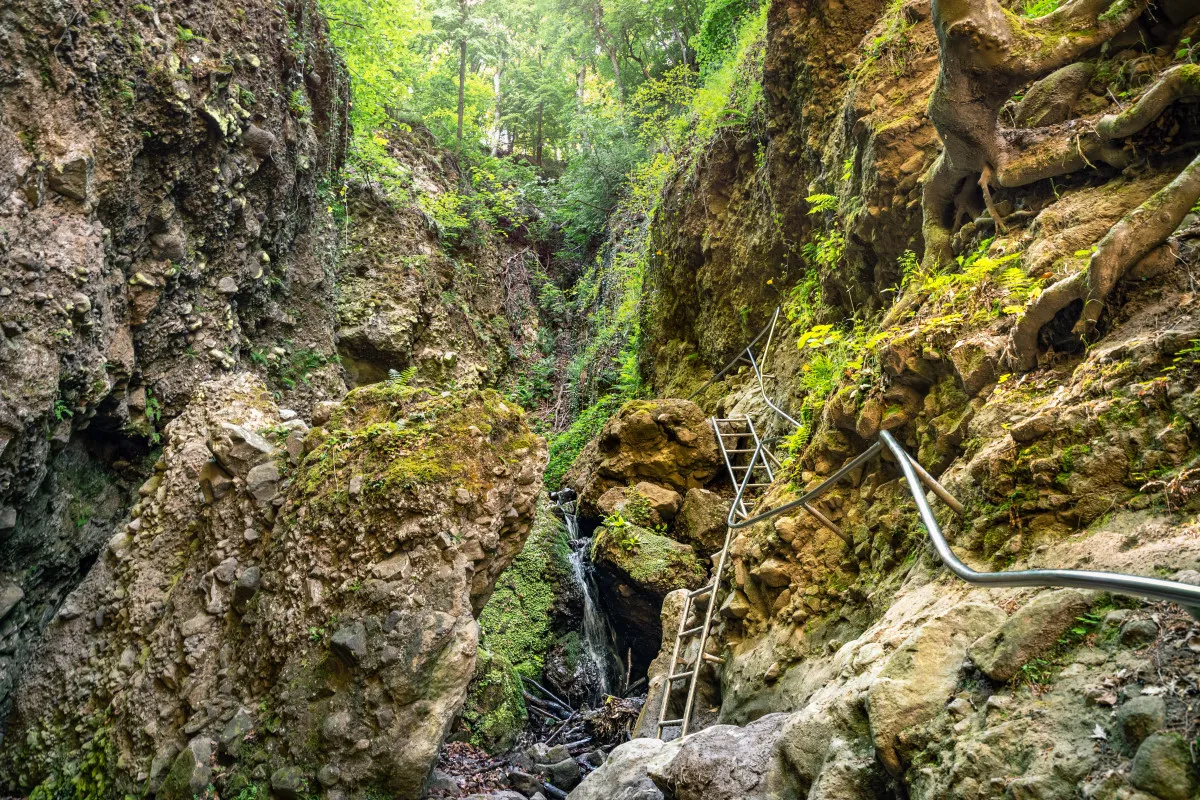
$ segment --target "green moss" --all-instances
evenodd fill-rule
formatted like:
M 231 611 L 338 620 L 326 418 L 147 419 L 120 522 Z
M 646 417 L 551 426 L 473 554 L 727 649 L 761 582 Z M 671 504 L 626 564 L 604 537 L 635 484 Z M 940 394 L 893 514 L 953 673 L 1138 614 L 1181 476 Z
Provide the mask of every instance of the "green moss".
M 598 528 L 593 540 L 592 551 L 593 561 L 606 561 L 628 576 L 632 582 L 647 590 L 663 594 L 679 588 L 695 588 L 702 584 L 706 576 L 706 570 L 691 548 L 662 535 L 628 524 L 617 526 L 605 524 Z M 632 535 L 636 535 L 636 545 L 632 547 L 626 545 Z
M 523 699 L 521 679 L 509 660 L 500 654 L 481 649 L 477 655 L 475 672 L 463 710 L 462 720 L 470 735 L 470 743 L 494 753 L 505 751 L 513 747 L 528 718 L 528 713 Z
M 478 449 L 482 443 L 503 461 L 515 461 L 521 450 L 535 447 L 539 440 L 525 427 L 523 411 L 491 390 L 436 395 L 391 381 L 352 390 L 331 418 L 324 438 L 317 442 L 302 465 L 295 481 L 312 506 L 345 501 L 351 478 L 362 477 L 364 495 L 382 500 L 423 485 L 448 483 L 475 491 L 486 489 L 491 477 L 479 472 Z
M 544 505 L 539 508 L 534 525 L 523 549 L 498 579 L 492 595 L 479 617 L 484 647 L 507 659 L 520 674 L 535 678 L 540 674 L 545 654 L 554 644 L 553 619 L 554 605 L 569 574 L 569 549 L 563 524 Z

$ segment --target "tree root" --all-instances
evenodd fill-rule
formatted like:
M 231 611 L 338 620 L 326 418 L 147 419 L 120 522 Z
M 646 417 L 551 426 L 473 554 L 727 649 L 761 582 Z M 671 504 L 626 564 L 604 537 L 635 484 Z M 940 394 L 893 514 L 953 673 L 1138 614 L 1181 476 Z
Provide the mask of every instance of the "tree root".
M 1011 350 L 1018 369 L 1028 370 L 1036 367 L 1039 331 L 1060 312 L 1076 299 L 1084 301 L 1083 312 L 1072 330 L 1077 336 L 1086 336 L 1094 329 L 1108 296 L 1130 269 L 1169 238 L 1200 198 L 1200 154 L 1172 182 L 1123 217 L 1101 240 L 1086 269 L 1058 282 L 1042 293 L 1021 318 L 1013 330 Z
M 1200 65 L 1184 64 L 1166 70 L 1155 84 L 1141 96 L 1135 104 L 1121 113 L 1102 117 L 1096 125 L 1096 133 L 1100 138 L 1110 140 L 1126 138 L 1139 132 L 1155 121 L 1172 104 L 1182 98 L 1200 95 Z

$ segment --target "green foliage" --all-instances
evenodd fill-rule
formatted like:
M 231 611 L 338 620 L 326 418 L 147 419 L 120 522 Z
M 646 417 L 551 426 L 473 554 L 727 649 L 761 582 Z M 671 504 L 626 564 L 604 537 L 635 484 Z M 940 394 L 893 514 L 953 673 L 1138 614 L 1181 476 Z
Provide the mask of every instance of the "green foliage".
M 549 444 L 549 461 L 544 473 L 544 482 L 547 489 L 555 490 L 561 487 L 561 480 L 584 446 L 598 434 L 608 420 L 623 404 L 622 398 L 616 394 L 610 394 L 603 397 L 580 413 L 566 430 L 554 437 Z
M 506 658 L 520 674 L 535 678 L 540 674 L 544 656 L 554 642 L 554 606 L 562 584 L 568 579 L 570 568 L 565 526 L 544 506 L 540 506 L 530 535 L 523 549 L 498 579 L 492 595 L 479 617 L 485 648 Z
M 707 76 L 729 58 L 737 44 L 739 23 L 757 4 L 749 0 L 712 0 L 706 4 L 700 20 L 699 30 L 692 42 L 701 71 L 701 76 Z
M 1027 18 L 1037 18 L 1049 14 L 1058 9 L 1061 4 L 1062 0 L 1023 0 L 1020 6 L 1020 15 Z
M 53 414 L 56 421 L 61 421 L 67 418 L 73 417 L 74 412 L 68 404 L 61 398 L 57 398 L 54 405 Z

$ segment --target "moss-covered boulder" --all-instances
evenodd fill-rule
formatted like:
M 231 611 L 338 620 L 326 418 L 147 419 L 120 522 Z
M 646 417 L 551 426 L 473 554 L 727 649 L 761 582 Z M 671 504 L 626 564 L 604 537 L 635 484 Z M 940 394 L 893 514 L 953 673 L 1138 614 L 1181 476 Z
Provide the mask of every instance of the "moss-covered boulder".
M 699 588 L 706 576 L 706 569 L 690 546 L 638 526 L 627 523 L 601 525 L 594 536 L 591 554 L 593 563 L 600 569 L 615 574 L 641 591 L 662 596 L 678 588 Z
M 469 688 L 462 715 L 462 726 L 470 742 L 493 753 L 505 752 L 513 747 L 528 718 L 520 677 L 509 660 L 500 654 L 482 649 L 477 654 L 474 674 Z
M 506 658 L 520 674 L 535 678 L 542 672 L 544 656 L 554 644 L 557 635 L 581 604 L 578 586 L 570 580 L 569 546 L 563 522 L 542 501 L 538 508 L 531 532 L 522 550 L 497 580 L 491 597 L 479 617 L 483 648 Z
M 602 525 L 596 529 L 592 544 L 591 557 L 604 604 L 608 607 L 611 616 L 625 632 L 625 638 L 638 656 L 648 662 L 654 655 L 661 632 L 660 611 L 664 597 L 670 592 L 680 588 L 696 589 L 707 580 L 707 568 L 690 546 L 638 526 L 624 523 Z
M 104 788 L 88 796 L 107 797 L 142 792 L 147 782 L 185 792 L 202 780 L 204 742 L 220 742 L 233 763 L 213 777 L 218 793 L 231 796 L 263 776 L 287 776 L 290 787 L 333 783 L 348 795 L 420 796 L 443 739 L 462 708 L 476 666 L 477 620 L 498 576 L 522 547 L 532 523 L 546 447 L 528 428 L 522 411 L 492 391 L 433 393 L 389 382 L 352 391 L 320 429 L 282 420 L 266 388 L 251 378 L 238 376 L 201 387 L 193 403 L 168 426 L 164 454 L 126 529 L 118 534 L 46 634 L 41 657 L 19 691 L 0 759 L 0 782 L 23 792 L 73 779 L 83 747 L 106 734 Z M 222 734 L 238 716 L 255 734 L 232 753 Z M 495 743 L 506 736 L 497 716 L 485 727 Z M 293 433 L 304 433 L 303 449 L 281 447 Z M 511 667 L 500 687 L 513 692 Z M 194 756 L 178 756 L 187 741 Z

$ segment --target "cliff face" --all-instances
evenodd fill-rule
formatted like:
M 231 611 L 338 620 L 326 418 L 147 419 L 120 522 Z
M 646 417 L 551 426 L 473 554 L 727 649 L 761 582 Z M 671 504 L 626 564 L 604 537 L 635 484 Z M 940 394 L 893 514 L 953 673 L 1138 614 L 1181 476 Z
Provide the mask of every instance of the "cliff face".
M 531 524 L 546 446 L 526 428 L 522 411 L 490 391 L 439 395 L 387 382 L 353 392 L 311 431 L 299 419 L 283 419 L 261 382 L 241 374 L 202 386 L 185 412 L 166 427 L 167 445 L 126 525 L 50 625 L 13 705 L 3 759 L 4 784 L 24 791 L 72 788 L 83 796 L 114 796 L 147 788 L 161 797 L 189 798 L 214 785 L 219 792 L 298 792 L 306 786 L 350 793 L 387 792 L 399 797 L 419 796 L 443 738 L 462 706 L 474 668 L 478 629 L 474 617 L 485 605 L 498 575 L 520 550 Z
M 219 3 L 132 4 L 6 3 L 0 17 L 0 314 L 0 377 L 7 388 L 0 400 L 0 528 L 0 572 L 6 576 L 2 691 L 6 694 L 27 656 L 28 638 L 49 620 L 128 504 L 128 490 L 146 476 L 141 461 L 158 436 L 161 419 L 179 411 L 198 383 L 259 358 L 277 365 L 306 364 L 308 382 L 294 381 L 288 402 L 304 410 L 314 397 L 343 390 L 333 357 L 332 236 L 319 194 L 323 174 L 340 162 L 345 144 L 347 86 L 313 4 Z
M 952 247 L 958 263 L 939 274 L 920 269 L 921 236 L 920 181 L 941 146 L 924 112 L 939 64 L 928 4 L 772 4 L 765 62 L 766 108 L 762 140 L 719 138 L 671 185 L 654 232 L 663 257 L 651 264 L 644 362 L 659 392 L 685 396 L 753 336 L 778 303 L 785 309 L 765 369 L 769 394 L 802 424 L 780 453 L 791 459 L 758 507 L 777 507 L 827 477 L 887 429 L 967 507 L 961 517 L 938 505 L 938 517 L 958 555 L 977 569 L 1081 568 L 1196 580 L 1200 552 L 1194 520 L 1200 423 L 1196 349 L 1200 331 L 1192 282 L 1200 233 L 1194 213 L 1138 265 L 1106 306 L 1103 324 L 1082 348 L 1072 342 L 1065 319 L 1042 330 L 1038 369 L 1025 373 L 1014 366 L 1008 346 L 1014 328 L 1045 286 L 1079 268 L 1111 226 L 1173 180 L 1186 160 L 1149 137 L 1129 146 L 1137 165 L 1120 171 L 1102 167 L 1058 182 L 994 191 L 1003 229 L 966 185 Z M 847 543 L 802 512 L 755 525 L 733 538 L 728 594 L 711 651 L 726 663 L 705 673 L 699 718 L 720 723 L 680 742 L 633 741 L 571 797 L 784 798 L 1186 797 L 1198 778 L 1184 745 L 1197 733 L 1186 709 L 1197 674 L 1192 659 L 1179 658 L 1195 622 L 1178 606 L 1071 590 L 975 589 L 948 575 L 927 546 L 909 491 L 886 459 L 858 470 L 819 504 L 849 539 Z M 1057 113 L 1064 119 L 1108 107 L 1112 77 L 1139 65 L 1149 74 L 1171 60 L 1176 38 L 1195 28 L 1186 11 L 1174 6 L 1145 24 L 1141 46 L 1126 39 L 1091 54 L 1089 78 Z M 726 417 L 752 413 L 770 435 L 795 432 L 763 405 L 753 375 L 744 366 L 699 396 L 702 407 Z M 653 737 L 669 648 L 651 668 L 651 698 L 637 730 Z M 1181 106 L 1158 126 L 1167 135 L 1193 124 L 1192 110 Z M 682 597 L 671 594 L 664 604 L 664 629 L 675 629 Z M 1015 113 L 1020 120 L 1047 88 L 1034 86 Z M 760 212 L 766 196 L 774 198 L 779 227 Z M 857 326 L 819 327 L 855 316 Z M 828 249 L 788 248 L 788 240 Z

